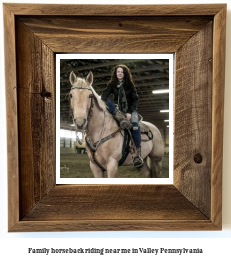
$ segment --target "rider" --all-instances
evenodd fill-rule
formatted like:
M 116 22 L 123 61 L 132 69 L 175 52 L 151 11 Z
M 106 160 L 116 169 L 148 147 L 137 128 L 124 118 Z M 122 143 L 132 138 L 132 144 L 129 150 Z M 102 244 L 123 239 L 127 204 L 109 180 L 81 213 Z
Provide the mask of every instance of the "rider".
M 131 129 L 132 137 L 136 146 L 137 150 L 137 156 L 133 158 L 133 165 L 136 167 L 141 167 L 143 164 L 143 160 L 141 157 L 141 137 L 140 130 L 138 112 L 137 114 L 138 97 L 136 89 L 133 82 L 131 73 L 129 69 L 126 65 L 121 64 L 114 67 L 112 74 L 111 79 L 107 87 L 103 92 L 101 99 L 106 103 L 108 110 L 113 116 L 116 120 L 117 119 L 120 123 L 121 128 L 126 129 L 124 128 Z M 110 94 L 114 94 L 114 103 L 108 98 Z M 115 102 L 118 106 L 118 108 L 114 105 Z

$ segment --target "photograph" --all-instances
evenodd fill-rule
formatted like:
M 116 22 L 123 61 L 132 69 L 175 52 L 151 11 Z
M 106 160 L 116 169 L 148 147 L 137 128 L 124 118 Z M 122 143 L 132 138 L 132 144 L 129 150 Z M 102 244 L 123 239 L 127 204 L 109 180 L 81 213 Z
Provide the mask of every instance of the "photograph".
M 105 182 L 116 182 L 154 184 L 171 183 L 172 171 L 171 163 L 173 159 L 172 149 L 173 101 L 173 54 L 131 55 L 108 55 L 97 54 L 99 55 L 57 54 L 56 59 L 56 85 L 57 106 L 56 111 L 60 119 L 57 123 L 57 148 L 61 149 L 57 157 L 57 184 L 78 184 L 82 182 L 99 182 L 96 178 L 110 178 Z

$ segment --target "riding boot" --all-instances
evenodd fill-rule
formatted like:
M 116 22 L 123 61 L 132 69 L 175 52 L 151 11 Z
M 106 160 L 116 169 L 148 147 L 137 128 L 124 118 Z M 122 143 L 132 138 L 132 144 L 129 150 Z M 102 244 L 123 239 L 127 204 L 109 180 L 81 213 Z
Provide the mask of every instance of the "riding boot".
M 132 123 L 128 120 L 126 118 L 118 109 L 116 109 L 113 114 L 113 117 L 117 120 L 119 121 L 120 125 L 121 128 L 124 129 L 131 129 L 133 127 Z
M 133 165 L 138 168 L 142 166 L 143 164 L 144 163 L 142 158 L 141 157 L 141 147 L 137 148 L 137 156 L 133 158 Z

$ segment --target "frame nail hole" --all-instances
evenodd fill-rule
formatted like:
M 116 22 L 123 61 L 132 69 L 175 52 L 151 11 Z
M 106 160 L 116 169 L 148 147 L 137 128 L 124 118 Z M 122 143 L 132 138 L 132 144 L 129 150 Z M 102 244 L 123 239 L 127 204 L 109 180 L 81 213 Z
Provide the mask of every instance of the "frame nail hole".
M 202 161 L 202 155 L 198 153 L 196 155 L 195 153 L 194 159 L 195 163 L 200 164 Z
M 50 92 L 44 91 L 39 95 L 42 95 L 40 96 L 44 98 L 51 99 L 52 98 L 52 94 Z

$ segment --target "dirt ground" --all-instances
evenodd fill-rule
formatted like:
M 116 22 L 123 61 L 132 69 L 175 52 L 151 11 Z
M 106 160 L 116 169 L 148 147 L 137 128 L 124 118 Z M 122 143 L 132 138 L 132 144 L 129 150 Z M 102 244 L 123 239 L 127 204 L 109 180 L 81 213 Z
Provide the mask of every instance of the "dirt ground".
M 71 153 L 73 154 L 61 154 L 60 161 L 60 177 L 63 178 L 94 178 L 90 168 L 89 159 L 87 155 L 87 154 L 77 154 Z M 119 166 L 118 178 L 145 178 L 145 177 L 142 171 L 132 166 Z M 164 178 L 168 178 L 169 176 L 169 156 L 167 155 L 163 157 L 162 166 L 162 177 Z M 106 171 L 105 174 L 106 176 Z

